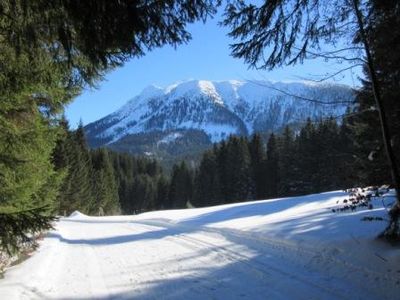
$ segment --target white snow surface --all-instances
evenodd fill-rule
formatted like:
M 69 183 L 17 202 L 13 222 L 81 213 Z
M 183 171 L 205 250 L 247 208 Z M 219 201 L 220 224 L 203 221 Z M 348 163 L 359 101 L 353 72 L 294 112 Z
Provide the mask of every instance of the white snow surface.
M 7 270 L 5 278 L 0 280 L 0 299 L 364 299 L 399 299 L 400 282 L 400 250 L 375 238 L 386 226 L 386 221 L 360 221 L 365 216 L 387 217 L 382 203 L 390 203 L 394 198 L 387 194 L 385 199 L 373 198 L 374 209 L 334 213 L 330 210 L 343 205 L 342 200 L 349 196 L 345 192 L 336 191 L 299 197 L 232 204 L 205 208 L 151 212 L 133 216 L 91 217 L 76 213 L 71 217 L 59 219 L 54 230 L 49 232 L 31 258 Z

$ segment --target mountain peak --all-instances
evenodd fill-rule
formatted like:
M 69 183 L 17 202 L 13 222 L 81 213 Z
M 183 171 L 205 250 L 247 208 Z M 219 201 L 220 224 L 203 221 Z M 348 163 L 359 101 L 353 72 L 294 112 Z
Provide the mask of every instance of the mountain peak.
M 220 96 L 217 92 L 215 87 L 212 81 L 202 80 L 188 80 L 173 84 L 165 88 L 164 91 L 167 94 L 171 94 L 174 98 L 179 97 L 187 97 L 202 96 L 211 97 L 215 102 L 219 104 L 223 104 Z
M 152 84 L 148 86 L 144 89 L 142 91 L 139 95 L 140 98 L 148 98 L 161 96 L 165 93 L 164 89 L 158 86 Z
M 287 125 L 293 125 L 301 123 L 309 117 L 313 119 L 343 114 L 346 108 L 343 104 L 331 105 L 318 105 L 312 102 L 304 101 L 304 98 L 313 99 L 323 102 L 342 102 L 354 99 L 353 91 L 348 87 L 342 85 L 299 82 L 249 81 L 232 80 L 220 81 L 198 80 L 187 80 L 170 85 L 164 88 L 152 85 L 144 89 L 141 94 L 133 98 L 118 111 L 98 121 L 86 126 L 89 143 L 98 146 L 115 143 L 127 136 L 158 132 L 169 134 L 177 130 L 195 130 L 203 132 L 209 138 L 210 142 L 217 142 L 227 137 L 231 134 L 246 135 L 256 132 L 266 132 L 278 131 Z M 152 143 L 157 146 L 158 140 Z

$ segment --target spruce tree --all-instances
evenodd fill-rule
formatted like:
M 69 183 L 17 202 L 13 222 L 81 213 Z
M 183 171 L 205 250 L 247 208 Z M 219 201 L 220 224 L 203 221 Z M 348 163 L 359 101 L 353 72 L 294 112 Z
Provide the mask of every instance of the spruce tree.
M 227 142 L 226 165 L 225 169 L 226 173 L 227 193 L 227 200 L 229 203 L 243 201 L 251 199 L 254 199 L 254 184 L 252 181 L 250 167 L 250 155 L 246 139 L 231 136 Z
M 89 213 L 94 200 L 92 183 L 92 166 L 89 151 L 87 147 L 82 125 L 75 131 L 70 131 L 67 123 L 64 119 L 63 124 L 64 132 L 63 136 L 58 142 L 53 154 L 53 161 L 56 168 L 64 172 L 64 178 L 62 181 L 57 199 L 58 213 L 62 215 L 69 215 L 72 211 L 78 210 L 84 213 Z
M 395 140 L 400 127 L 398 121 L 400 116 L 398 100 L 399 82 L 398 68 L 399 62 L 399 24 L 400 6 L 397 0 L 380 1 L 376 0 L 366 1 L 352 0 L 326 1 L 312 0 L 291 0 L 287 1 L 264 1 L 258 4 L 247 4 L 243 1 L 234 1 L 227 6 L 224 25 L 231 27 L 230 35 L 239 41 L 232 45 L 232 55 L 243 59 L 253 67 L 269 69 L 285 65 L 293 65 L 309 57 L 318 57 L 339 62 L 345 61 L 356 66 L 361 63 L 365 65 L 366 77 L 370 84 L 371 96 L 379 120 L 378 124 L 386 160 L 391 177 L 391 181 L 396 191 L 396 202 L 391 211 L 392 221 L 390 226 L 395 224 L 400 216 L 400 160 L 398 156 L 400 143 Z M 335 47 L 339 38 L 344 38 L 345 46 L 337 51 L 322 51 L 324 43 Z M 323 6 L 323 10 L 314 8 Z
M 184 160 L 178 165 L 174 165 L 172 173 L 170 186 L 169 193 L 169 204 L 174 208 L 183 208 L 187 207 L 187 204 L 192 200 L 193 188 L 193 177 L 192 173 L 188 168 Z
M 218 145 L 220 146 L 214 145 L 213 150 L 214 154 L 216 157 L 217 168 L 217 172 L 218 176 L 222 203 L 228 203 L 228 199 L 229 195 L 228 191 L 230 187 L 229 185 L 228 178 L 228 154 L 227 145 L 225 141 L 224 140 Z
M 266 179 L 265 183 L 266 189 L 266 196 L 269 198 L 273 198 L 278 196 L 279 188 L 279 155 L 277 146 L 277 142 L 274 134 L 272 132 L 268 140 L 267 147 L 267 152 L 266 157 L 267 155 L 266 166 Z
M 317 143 L 314 160 L 318 167 L 315 171 L 313 178 L 313 190 L 318 192 L 339 189 L 339 178 L 341 175 L 339 172 L 340 162 L 342 158 L 340 155 L 340 150 L 338 142 L 339 140 L 339 129 L 336 121 L 332 118 L 328 118 L 318 123 L 315 130 L 315 143 Z
M 89 209 L 89 213 L 95 215 L 102 215 L 104 214 L 109 215 L 120 214 L 120 206 L 119 202 L 118 189 L 115 178 L 113 169 L 108 153 L 106 149 L 101 148 L 93 151 L 92 152 L 93 170 L 93 174 L 95 197 L 94 201 Z
M 278 192 L 279 196 L 288 196 L 298 194 L 301 188 L 302 184 L 302 173 L 300 169 L 300 163 L 301 157 L 299 157 L 298 149 L 294 134 L 290 127 L 286 126 L 282 135 L 278 141 L 278 146 L 279 158 L 278 169 L 279 185 Z
M 131 191 L 131 201 L 130 206 L 132 211 L 128 213 L 140 213 L 146 211 L 151 210 L 155 208 L 156 193 L 156 186 L 154 182 L 149 175 L 145 174 L 140 174 L 134 178 Z
M 337 170 L 338 175 L 339 173 L 339 184 L 340 188 L 345 189 L 355 186 L 362 186 L 356 167 L 356 162 L 357 156 L 355 148 L 355 137 L 353 132 L 354 124 L 353 120 L 351 116 L 351 110 L 347 109 L 345 117 L 342 120 L 339 130 L 339 143 L 338 141 L 340 155 L 339 164 Z
M 221 192 L 219 176 L 218 177 L 217 159 L 214 151 L 206 151 L 203 156 L 195 176 L 194 185 L 194 191 L 192 204 L 197 207 L 215 205 L 221 203 L 222 200 L 220 198 Z
M 1 68 L 0 87 L 0 213 L 14 214 L 47 204 L 53 205 L 57 192 L 58 175 L 51 162 L 52 153 L 57 141 L 57 120 L 64 105 L 70 102 L 86 85 L 94 85 L 108 70 L 121 65 L 130 58 L 141 56 L 148 50 L 168 44 L 176 46 L 189 40 L 191 35 L 184 29 L 186 25 L 197 20 L 204 20 L 215 12 L 215 4 L 211 1 L 161 1 L 141 3 L 126 0 L 120 1 L 95 0 L 83 1 L 48 1 L 2 0 L 0 4 L 1 17 L 0 26 L 1 37 L 0 50 L 0 64 Z M 26 224 L 30 223 L 29 215 L 23 215 Z M 9 221 L 18 220 L 10 217 Z
M 169 189 L 169 182 L 166 176 L 162 175 L 158 177 L 157 182 L 157 192 L 155 204 L 155 209 L 163 209 L 167 208 Z
M 249 150 L 251 161 L 251 170 L 252 180 L 255 186 L 255 199 L 262 199 L 267 197 L 266 178 L 267 163 L 265 160 L 264 149 L 261 137 L 259 134 L 254 134 L 251 139 L 249 143 Z

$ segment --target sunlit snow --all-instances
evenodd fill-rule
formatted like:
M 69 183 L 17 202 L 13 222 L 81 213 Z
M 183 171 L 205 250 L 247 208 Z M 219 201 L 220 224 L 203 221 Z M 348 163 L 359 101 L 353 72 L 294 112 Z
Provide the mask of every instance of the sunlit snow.
M 57 222 L 55 230 L 49 232 L 34 255 L 22 263 L 7 270 L 5 278 L 0 280 L 0 299 L 233 299 L 397 299 L 400 288 L 400 250 L 375 238 L 386 227 L 386 221 L 360 221 L 365 216 L 387 217 L 383 205 L 393 201 L 393 196 L 372 199 L 373 209 L 360 208 L 354 212 L 332 212 L 332 208 L 338 208 L 347 194 L 339 191 L 306 196 L 240 203 L 195 209 L 150 212 L 134 216 L 90 217 L 77 212 Z

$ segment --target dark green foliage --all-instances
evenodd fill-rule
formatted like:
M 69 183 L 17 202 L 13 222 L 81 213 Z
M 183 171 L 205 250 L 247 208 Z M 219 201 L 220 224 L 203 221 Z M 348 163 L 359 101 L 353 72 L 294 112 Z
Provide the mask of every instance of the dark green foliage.
M 157 182 L 157 196 L 156 194 L 154 209 L 163 209 L 168 208 L 167 202 L 168 204 L 169 186 L 169 182 L 166 176 L 164 175 L 160 175 Z
M 367 60 L 364 64 L 365 78 L 363 86 L 358 95 L 360 105 L 358 114 L 354 119 L 357 147 L 360 151 L 360 156 L 357 157 L 359 171 L 363 182 L 391 182 L 397 192 L 397 200 L 390 212 L 391 223 L 382 235 L 390 239 L 399 239 L 400 235 L 398 223 L 398 213 L 400 209 L 400 140 L 399 136 L 400 128 L 400 75 L 399 71 L 400 63 L 400 29 L 400 7 L 399 2 L 394 0 L 380 1 L 371 0 L 369 4 L 371 10 L 367 20 L 365 20 L 364 29 L 355 41 L 363 43 L 366 50 Z
M 194 206 L 206 206 L 219 204 L 236 202 L 255 198 L 256 186 L 254 179 L 261 184 L 262 178 L 255 177 L 259 170 L 252 161 L 249 149 L 257 143 L 254 139 L 251 147 L 247 140 L 248 139 L 231 136 L 227 141 L 214 146 L 214 149 L 205 153 L 199 167 L 196 172 L 193 202 Z M 258 159 L 254 155 L 258 150 L 253 149 L 253 156 L 255 160 Z
M 369 185 L 375 184 L 380 185 L 390 182 L 390 173 L 384 151 L 381 133 L 379 127 L 379 118 L 376 111 L 367 109 L 373 105 L 373 99 L 371 93 L 370 86 L 365 83 L 364 91 L 360 91 L 358 95 L 359 107 L 360 113 L 352 118 L 354 125 L 352 128 L 354 135 L 354 139 L 357 155 L 355 160 L 357 164 L 356 168 L 358 176 L 362 184 Z
M 300 133 L 297 139 L 297 146 L 298 164 L 301 171 L 301 184 L 297 188 L 297 192 L 303 194 L 307 193 L 313 189 L 314 185 L 318 185 L 318 183 L 313 181 L 316 177 L 318 173 L 317 172 L 322 167 L 317 164 L 320 162 L 318 158 L 319 156 L 319 146 L 317 143 L 316 128 L 309 118 L 306 124 L 300 131 Z M 323 141 L 318 140 L 319 143 Z
M 82 125 L 75 131 L 70 131 L 67 123 L 64 119 L 63 124 L 64 131 L 53 153 L 53 162 L 56 169 L 64 173 L 64 179 L 62 182 L 57 199 L 57 213 L 64 215 L 68 215 L 73 211 L 78 210 L 84 213 L 90 213 L 90 208 L 93 204 L 94 198 L 92 184 L 92 166 L 90 154 L 86 144 Z
M 49 196 L 42 199 L 36 197 L 48 182 L 58 177 L 49 159 L 52 149 L 55 145 L 55 140 L 57 133 L 55 126 L 49 127 L 49 120 L 45 120 L 33 105 L 30 111 L 25 109 L 18 112 L 13 109 L 5 111 L 0 110 L 0 212 L 3 207 L 12 207 L 16 209 L 26 209 L 41 205 L 51 204 L 55 197 L 54 193 L 49 191 Z M 0 98 L 0 107 L 4 104 Z
M 279 184 L 279 156 L 277 144 L 276 139 L 274 134 L 272 133 L 268 139 L 267 148 L 267 154 L 266 167 L 265 165 L 266 171 L 265 181 L 266 191 L 265 196 L 269 198 L 273 198 L 278 196 Z
M 76 210 L 91 215 L 111 215 L 123 213 L 128 214 L 138 213 L 144 211 L 157 209 L 163 207 L 168 207 L 168 196 L 169 184 L 163 173 L 158 161 L 145 158 L 138 158 L 128 154 L 114 152 L 104 148 L 95 149 L 90 151 L 87 147 L 85 135 L 81 125 L 74 131 L 69 131 L 68 124 L 64 119 L 63 123 L 64 133 L 61 137 L 53 154 L 53 159 L 56 169 L 64 174 L 58 198 L 57 212 L 67 215 Z
M 367 31 L 376 70 L 379 76 L 379 83 L 381 87 L 381 93 L 383 105 L 387 116 L 391 140 L 398 166 L 400 165 L 400 140 L 399 136 L 400 128 L 400 105 L 399 101 L 400 93 L 400 76 L 399 72 L 400 62 L 400 30 L 398 30 L 400 23 L 400 7 L 398 1 L 389 0 L 387 1 L 370 1 L 374 12 L 370 18 L 370 23 L 368 24 Z M 360 155 L 357 157 L 359 176 L 363 183 L 368 184 L 375 182 L 379 184 L 384 183 L 391 182 L 390 171 L 387 160 L 381 132 L 379 116 L 372 90 L 371 77 L 368 72 L 367 66 L 364 67 L 365 78 L 362 89 L 358 91 L 357 98 L 359 105 L 357 110 L 358 114 L 351 118 L 355 134 L 357 151 Z
M 248 148 L 247 140 L 243 138 L 233 137 L 233 136 L 228 139 L 227 146 L 227 151 L 226 158 L 227 162 L 226 169 L 226 176 L 227 184 L 225 192 L 222 192 L 226 195 L 226 199 L 228 203 L 241 201 L 243 199 L 254 199 L 254 185 L 251 180 L 250 165 L 250 156 Z
M 89 213 L 96 215 L 114 215 L 120 213 L 120 207 L 118 189 L 114 174 L 114 170 L 109 155 L 108 150 L 102 148 L 91 151 L 93 169 L 93 185 L 94 203 L 89 206 Z
M 140 174 L 133 179 L 132 185 L 129 191 L 130 191 L 131 202 L 127 204 L 131 206 L 126 210 L 126 213 L 139 213 L 144 211 L 153 210 L 155 207 L 156 187 L 155 183 L 149 175 L 145 174 Z
M 193 176 L 192 172 L 188 168 L 185 162 L 183 161 L 178 165 L 174 165 L 172 172 L 170 185 L 169 192 L 169 201 L 168 206 L 171 208 L 186 208 L 188 204 L 192 200 L 193 188 Z
M 350 35 L 350 39 L 355 36 L 354 26 L 349 25 L 353 22 L 352 6 L 348 1 L 342 0 L 327 1 L 323 0 L 280 0 L 262 1 L 256 4 L 240 0 L 228 4 L 223 25 L 231 27 L 230 36 L 240 41 L 231 45 L 233 57 L 243 58 L 251 67 L 270 69 L 284 65 L 293 65 L 311 56 L 312 50 L 319 51 L 321 46 L 325 43 L 331 43 L 336 46 L 337 39 L 346 35 Z
M 145 158 L 135 157 L 131 155 L 123 153 L 119 153 L 108 151 L 111 158 L 116 182 L 118 187 L 118 195 L 122 213 L 127 214 L 139 213 L 144 211 L 158 209 L 162 207 L 166 207 L 168 198 L 165 195 L 168 189 L 168 182 L 164 175 L 160 166 L 157 161 Z
M 278 191 L 279 195 L 288 195 L 286 196 L 297 194 L 299 193 L 298 188 L 302 186 L 302 173 L 300 169 L 299 162 L 301 158 L 298 152 L 297 145 L 293 131 L 287 126 L 282 134 L 278 139 L 279 151 L 278 171 L 279 183 L 279 187 Z
M 193 202 L 194 206 L 204 206 L 256 199 L 264 199 L 285 196 L 292 196 L 346 188 L 357 184 L 357 178 L 355 174 L 352 141 L 352 134 L 347 121 L 343 121 L 339 126 L 333 118 L 327 118 L 315 124 L 308 120 L 301 129 L 297 137 L 288 126 L 281 135 L 271 134 L 265 146 L 259 136 L 255 134 L 249 142 L 245 138 L 231 137 L 226 141 L 214 146 L 213 151 L 206 152 L 196 172 Z M 262 149 L 266 148 L 266 152 Z
M 179 0 L 143 2 L 125 0 L 121 1 L 93 0 L 84 1 L 64 0 L 48 1 L 0 0 L 0 170 L 0 212 L 5 214 L 9 211 L 21 211 L 50 204 L 50 211 L 68 210 L 73 207 L 78 207 L 85 211 L 91 211 L 91 191 L 89 182 L 90 156 L 84 149 L 82 137 L 77 130 L 75 138 L 67 135 L 65 145 L 60 141 L 52 162 L 51 157 L 59 135 L 59 116 L 64 106 L 87 85 L 93 85 L 109 70 L 124 63 L 129 58 L 144 55 L 145 51 L 167 44 L 175 46 L 187 42 L 191 36 L 185 29 L 186 24 L 199 20 L 204 20 L 215 12 L 215 1 L 194 1 Z M 67 179 L 61 189 L 69 194 L 60 196 L 59 206 L 54 206 L 59 185 L 65 175 Z M 97 170 L 97 179 L 108 181 L 110 172 Z M 103 163 L 105 170 L 109 170 L 108 163 Z
M 353 185 L 360 186 L 364 185 L 361 182 L 360 177 L 356 169 L 356 160 L 359 154 L 358 150 L 356 155 L 355 139 L 354 132 L 353 133 L 354 124 L 351 118 L 351 112 L 348 108 L 346 115 L 343 119 L 339 129 L 339 140 L 336 144 L 339 150 L 338 156 L 342 159 L 338 160 L 338 165 L 336 171 L 338 175 L 338 179 L 341 187 L 342 186 L 349 188 Z M 374 185 L 378 185 L 377 181 Z
M 280 0 L 264 1 L 254 4 L 239 0 L 228 3 L 223 24 L 231 27 L 230 35 L 240 41 L 231 46 L 233 56 L 242 58 L 254 68 L 270 69 L 284 65 L 293 65 L 307 58 L 321 58 L 349 64 L 341 71 L 363 65 L 366 74 L 358 101 L 360 106 L 359 114 L 364 114 L 354 123 L 359 142 L 356 146 L 360 151 L 357 158 L 361 172 L 360 178 L 363 182 L 376 184 L 383 181 L 391 182 L 396 191 L 397 200 L 392 210 L 400 211 L 400 142 L 399 136 L 400 128 L 399 81 L 400 45 L 399 41 L 400 9 L 399 1 L 395 0 L 380 1 L 338 0 L 331 1 L 319 0 Z M 305 177 L 305 190 L 311 187 L 309 173 Z M 316 183 L 319 190 L 325 184 L 323 177 Z M 323 50 L 327 44 L 333 46 L 333 50 Z M 306 138 L 299 147 L 307 148 Z M 336 73 L 323 79 L 328 79 L 338 74 Z M 330 169 L 330 164 L 326 163 L 324 167 Z M 391 225 L 397 222 L 392 218 Z M 337 50 L 339 44 L 345 45 Z M 376 116 L 371 112 L 376 110 Z M 367 157 L 373 163 L 368 163 Z M 391 175 L 387 180 L 387 173 Z M 367 103 L 374 104 L 368 107 Z M 365 113 L 368 109 L 371 114 Z
M 30 243 L 34 243 L 32 236 L 33 235 L 42 231 L 43 230 L 47 230 L 52 228 L 51 222 L 56 221 L 56 218 L 48 215 L 48 207 L 40 207 L 21 211 L 14 212 L 10 211 L 4 213 L 0 213 L 0 227 L 2 231 L 0 237 L 0 249 L 6 250 L 8 254 L 12 254 L 16 252 L 22 244 Z
M 216 144 L 214 147 L 214 152 L 216 157 L 217 163 L 217 173 L 218 175 L 221 194 L 221 199 L 222 203 L 227 203 L 228 201 L 228 197 L 227 190 L 229 189 L 228 174 L 228 167 L 227 148 L 227 144 L 224 140 L 217 146 Z
M 186 42 L 190 39 L 190 35 L 185 29 L 186 24 L 199 20 L 204 20 L 215 12 L 214 2 L 210 1 L 198 1 L 194 2 L 181 0 L 146 2 L 124 0 L 120 1 L 95 0 L 81 1 L 62 0 L 50 1 L 40 0 L 36 1 L 11 1 L 3 0 L 0 4 L 2 15 L 1 29 L 5 40 L 19 56 L 26 54 L 35 61 L 39 59 L 31 54 L 45 54 L 67 77 L 67 82 L 69 86 L 81 85 L 85 83 L 90 83 L 105 71 L 121 64 L 130 58 L 144 55 L 146 51 L 168 44 L 175 46 Z
M 219 204 L 222 198 L 220 180 L 218 173 L 217 157 L 215 151 L 209 151 L 205 152 L 196 173 L 194 185 L 194 191 L 192 203 L 195 207 L 209 206 L 212 205 Z
M 269 170 L 268 163 L 265 158 L 266 158 L 265 153 L 264 146 L 260 134 L 254 134 L 248 145 L 249 145 L 250 162 L 251 174 L 251 179 L 255 189 L 255 199 L 261 199 L 265 198 L 267 192 L 267 188 L 265 180 L 266 176 L 266 172 Z M 278 162 L 276 159 L 276 163 Z
M 303 187 L 298 191 L 304 194 L 312 192 L 320 192 L 326 190 L 331 190 L 341 186 L 339 178 L 343 175 L 338 172 L 341 165 L 343 156 L 340 152 L 339 144 L 340 138 L 338 125 L 334 119 L 328 118 L 320 122 L 318 126 L 314 126 L 309 119 L 301 131 L 298 140 L 298 149 L 300 168 L 302 175 Z

